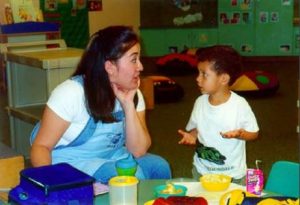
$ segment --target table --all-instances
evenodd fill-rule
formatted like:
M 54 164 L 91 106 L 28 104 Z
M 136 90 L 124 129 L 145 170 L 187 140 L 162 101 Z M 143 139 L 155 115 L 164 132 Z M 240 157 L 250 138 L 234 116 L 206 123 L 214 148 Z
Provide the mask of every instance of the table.
M 193 181 L 195 182 L 178 182 L 179 183 L 183 185 L 187 185 L 188 183 L 188 191 L 187 195 L 192 196 L 202 196 L 209 200 L 209 205 L 212 205 L 219 204 L 219 198 L 225 193 L 231 190 L 238 189 L 246 190 L 246 187 L 232 183 L 228 189 L 229 190 L 227 190 L 223 192 L 210 192 L 204 191 L 199 182 Z M 161 185 L 166 183 L 166 180 L 141 180 L 138 185 L 138 205 L 144 205 L 144 203 L 150 200 L 155 199 L 153 190 L 155 186 Z M 95 199 L 94 204 L 96 205 L 105 204 L 109 205 L 109 195 L 107 192 L 106 194 L 98 195 Z M 270 196 L 275 195 L 277 194 L 265 193 L 264 194 L 266 196 Z M 198 191 L 195 191 L 189 190 L 190 187 Z M 192 179 L 188 179 L 189 181 Z M 173 182 L 176 184 L 177 182 Z

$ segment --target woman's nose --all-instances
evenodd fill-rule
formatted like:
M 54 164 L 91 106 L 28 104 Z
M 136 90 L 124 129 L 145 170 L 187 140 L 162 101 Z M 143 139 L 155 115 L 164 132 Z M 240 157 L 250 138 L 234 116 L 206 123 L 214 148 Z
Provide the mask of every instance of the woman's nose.
M 143 69 L 143 64 L 139 61 L 138 67 L 138 71 L 142 71 Z

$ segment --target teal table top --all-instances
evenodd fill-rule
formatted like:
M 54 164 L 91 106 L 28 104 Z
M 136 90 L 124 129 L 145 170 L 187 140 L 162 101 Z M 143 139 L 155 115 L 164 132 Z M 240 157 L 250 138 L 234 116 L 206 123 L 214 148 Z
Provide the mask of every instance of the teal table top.
M 166 184 L 166 180 L 140 180 L 138 184 L 138 205 L 144 205 L 145 202 L 155 199 L 154 192 L 154 187 L 158 186 L 159 185 Z M 94 204 L 97 205 L 103 205 L 101 204 L 109 205 L 109 193 L 105 193 L 105 194 L 98 195 L 95 199 Z M 219 198 L 223 193 L 221 192 L 217 194 L 217 193 L 202 192 L 201 194 L 205 194 L 202 196 L 206 198 L 206 196 L 210 198 L 212 197 L 217 199 L 218 203 L 211 203 L 214 204 L 219 204 Z M 233 183 L 229 186 L 231 190 L 236 189 L 245 189 L 245 187 Z M 263 196 L 276 196 L 277 194 L 272 193 L 268 192 L 264 192 Z M 186 178 L 181 178 L 181 180 L 183 180 L 187 182 L 196 182 L 192 179 Z M 171 179 L 171 181 L 175 183 L 181 181 L 176 181 L 176 179 Z M 194 184 L 196 183 L 191 183 Z

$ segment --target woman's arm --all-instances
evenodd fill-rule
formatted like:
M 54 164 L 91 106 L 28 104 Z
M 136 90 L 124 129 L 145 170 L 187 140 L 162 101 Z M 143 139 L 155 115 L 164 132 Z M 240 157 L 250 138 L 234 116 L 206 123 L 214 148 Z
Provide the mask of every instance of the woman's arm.
M 41 125 L 36 137 L 32 145 L 31 150 L 30 156 L 31 158 L 31 162 L 34 167 L 42 166 L 51 164 L 52 161 L 51 156 L 51 152 L 53 148 L 57 143 L 70 124 L 70 123 L 66 121 L 61 118 L 47 106 L 46 105 L 41 122 Z
M 145 111 L 143 111 L 137 112 L 135 108 L 134 104 L 132 104 L 132 107 L 128 109 L 125 109 L 126 122 L 126 145 L 128 149 L 135 157 L 139 157 L 145 154 L 149 148 L 151 144 L 151 140 L 150 135 L 147 128 L 145 118 Z
M 137 112 L 134 103 L 134 96 L 138 89 L 128 90 L 123 90 L 116 85 L 117 84 L 112 83 L 112 87 L 116 96 L 120 102 L 125 113 L 126 137 L 126 147 L 135 157 L 139 157 L 145 154 L 149 148 L 151 144 L 151 139 L 146 125 L 145 116 L 145 111 L 141 111 Z

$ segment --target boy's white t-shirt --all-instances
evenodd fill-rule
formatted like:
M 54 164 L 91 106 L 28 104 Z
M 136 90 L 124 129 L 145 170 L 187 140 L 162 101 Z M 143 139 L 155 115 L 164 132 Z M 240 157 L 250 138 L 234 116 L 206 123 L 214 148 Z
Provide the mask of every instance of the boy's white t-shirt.
M 256 132 L 259 130 L 255 116 L 246 100 L 242 97 L 231 91 L 231 95 L 227 102 L 217 106 L 213 106 L 209 102 L 207 94 L 201 95 L 195 102 L 191 117 L 185 129 L 189 131 L 196 128 L 198 132 L 198 139 L 200 143 L 207 147 L 212 147 L 218 150 L 223 155 L 226 157 L 225 163 L 223 166 L 198 157 L 196 152 L 195 154 L 193 163 L 200 174 L 213 173 L 222 173 L 233 177 L 234 178 L 239 179 L 245 176 L 247 167 L 246 162 L 246 155 L 245 140 L 233 139 L 226 139 L 221 136 L 219 132 L 225 132 L 243 128 L 247 131 L 252 132 Z
M 66 145 L 73 141 L 81 132 L 89 120 L 90 116 L 86 108 L 85 102 L 85 98 L 83 86 L 78 82 L 74 80 L 68 79 L 56 87 L 52 92 L 49 99 L 48 98 L 47 106 L 53 111 L 60 117 L 65 120 L 71 123 L 69 127 L 63 135 L 59 141 L 56 146 L 62 145 Z M 137 93 L 138 97 L 138 102 L 136 108 L 137 112 L 145 110 L 145 103 L 141 92 L 138 89 Z

